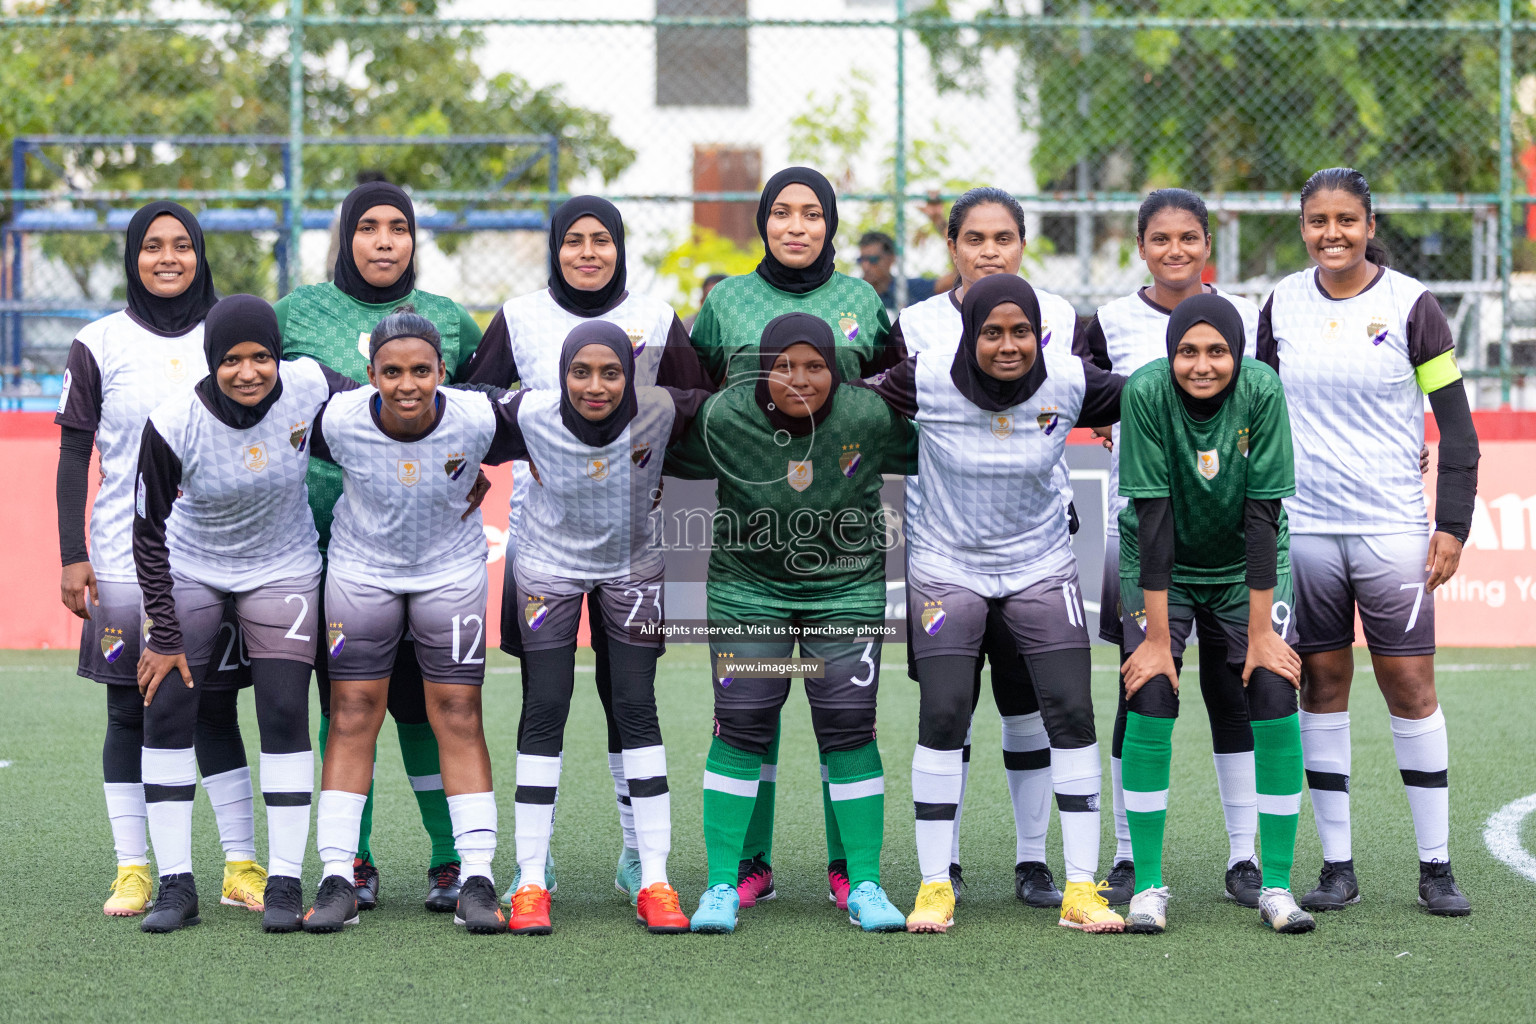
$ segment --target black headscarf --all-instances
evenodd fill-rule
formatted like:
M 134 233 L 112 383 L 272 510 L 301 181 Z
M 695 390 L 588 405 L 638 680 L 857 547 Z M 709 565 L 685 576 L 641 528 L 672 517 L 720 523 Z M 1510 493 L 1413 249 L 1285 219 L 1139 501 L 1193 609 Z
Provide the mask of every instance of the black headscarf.
M 563 344 L 559 365 L 561 397 L 560 414 L 565 427 L 582 443 L 594 448 L 605 447 L 613 442 L 637 415 L 638 405 L 634 375 L 634 359 L 632 345 L 624 329 L 609 321 L 589 320 L 573 328 Z M 583 417 L 571 401 L 567 378 L 571 364 L 581 349 L 594 343 L 611 349 L 619 359 L 625 376 L 624 392 L 617 406 L 605 419 L 594 422 Z
M 830 280 L 835 271 L 835 251 L 834 238 L 838 223 L 836 196 L 831 184 L 825 176 L 812 168 L 796 166 L 782 169 L 771 177 L 762 192 L 756 217 L 756 225 L 765 247 L 764 256 L 755 270 L 766 282 L 778 290 L 794 294 L 803 294 L 815 290 Z M 822 207 L 826 226 L 821 249 L 814 261 L 806 267 L 798 269 L 787 267 L 775 257 L 768 245 L 766 228 L 770 211 L 779 194 L 790 184 L 801 184 L 811 188 Z
M 794 436 L 805 436 L 822 423 L 832 411 L 837 388 L 841 381 L 837 365 L 834 338 L 830 326 L 822 318 L 805 313 L 793 312 L 777 316 L 766 325 L 759 346 L 761 372 L 755 385 L 755 400 L 775 429 L 782 429 Z M 768 375 L 779 355 L 796 343 L 807 343 L 814 347 L 826 363 L 832 376 L 832 386 L 822 406 L 809 417 L 791 415 L 773 403 L 768 390 Z
M 365 303 L 378 304 L 399 302 L 415 289 L 415 259 L 416 225 L 413 205 L 408 195 L 398 186 L 385 182 L 370 182 L 358 186 L 349 193 L 341 207 L 339 244 L 333 279 L 336 287 L 347 295 Z M 360 220 L 369 209 L 380 205 L 392 206 L 404 214 L 412 241 L 412 253 L 403 273 L 391 286 L 376 288 L 365 280 L 353 257 L 353 242 Z
M 1218 294 L 1200 294 L 1181 301 L 1170 316 L 1166 336 L 1166 347 L 1171 375 L 1175 348 L 1189 330 L 1198 323 L 1208 323 L 1220 333 L 1228 345 L 1234 360 L 1233 373 L 1227 385 L 1217 394 L 1208 398 L 1198 398 L 1189 394 L 1174 380 L 1175 390 L 1185 408 L 1195 420 L 1206 421 L 1216 414 L 1236 388 L 1245 350 L 1246 337 L 1242 317 L 1230 301 Z
M 168 201 L 155 201 L 139 209 L 128 224 L 124 254 L 127 288 L 128 310 L 138 320 L 161 335 L 176 336 L 184 334 L 203 321 L 217 300 L 210 268 L 206 258 L 203 235 L 197 219 L 184 206 Z M 175 217 L 186 230 L 196 255 L 195 277 L 180 295 L 169 298 L 154 296 L 143 283 L 138 269 L 138 258 L 151 223 L 162 214 Z
M 282 394 L 281 365 L 283 345 L 276 315 L 271 305 L 257 296 L 238 294 L 221 299 L 207 314 L 203 341 L 209 374 L 197 383 L 196 389 L 203 402 L 221 422 L 236 429 L 248 429 L 258 424 Z M 246 342 L 257 342 L 268 350 L 279 369 L 279 376 L 272 390 L 256 406 L 246 406 L 224 393 L 217 383 L 216 371 L 231 348 Z
M 1038 346 L 1038 334 L 1041 322 L 1040 306 L 1034 290 L 1023 278 L 1010 274 L 986 276 L 968 287 L 961 305 L 963 333 L 951 366 L 951 379 L 959 391 L 971 402 L 984 410 L 996 413 L 1022 403 L 1043 384 L 1047 376 L 1043 353 Z M 1037 347 L 1034 362 L 1024 375 L 1014 381 L 1002 381 L 981 371 L 976 354 L 979 335 L 994 307 L 1012 302 L 1021 309 L 1037 333 Z
M 549 235 L 549 288 L 551 296 L 559 306 L 574 315 L 586 318 L 598 316 L 616 307 L 626 293 L 627 272 L 623 220 L 617 208 L 607 200 L 594 196 L 577 196 L 567 201 L 557 209 L 551 219 Z M 565 235 L 578 219 L 587 216 L 595 217 L 610 233 L 617 251 L 613 277 L 604 287 L 590 291 L 576 288 L 566 281 L 561 269 L 559 257 Z

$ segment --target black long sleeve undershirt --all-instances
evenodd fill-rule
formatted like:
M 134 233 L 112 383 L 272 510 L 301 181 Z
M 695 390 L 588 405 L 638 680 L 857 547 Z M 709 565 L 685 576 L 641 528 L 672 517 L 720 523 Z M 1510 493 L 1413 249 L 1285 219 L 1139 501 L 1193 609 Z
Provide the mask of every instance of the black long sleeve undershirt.
M 147 648 L 159 654 L 180 654 L 183 640 L 176 614 L 166 535 L 166 522 L 177 499 L 182 478 L 182 462 L 151 421 L 146 423 L 141 442 L 137 484 L 138 494 L 132 537 L 133 552 L 146 615 L 152 623 L 147 641 Z
M 1275 588 L 1278 578 L 1278 521 L 1282 511 L 1281 499 L 1262 499 L 1246 498 L 1244 506 L 1245 569 L 1245 585 L 1251 590 L 1268 590 Z
M 1469 535 L 1477 487 L 1477 468 L 1480 457 L 1480 449 L 1463 380 L 1458 380 L 1430 393 L 1428 397 L 1440 435 L 1437 463 L 1436 502 L 1436 530 L 1447 533 L 1464 543 Z
M 1169 497 L 1143 498 L 1134 498 L 1134 506 L 1137 518 L 1137 538 L 1140 564 L 1139 585 L 1143 590 L 1164 591 L 1171 587 L 1175 552 L 1175 535 Z
M 94 439 L 93 432 L 65 426 L 61 428 L 60 451 L 56 480 L 56 498 L 61 558 L 64 566 L 89 561 L 85 529 L 85 523 L 91 455 Z

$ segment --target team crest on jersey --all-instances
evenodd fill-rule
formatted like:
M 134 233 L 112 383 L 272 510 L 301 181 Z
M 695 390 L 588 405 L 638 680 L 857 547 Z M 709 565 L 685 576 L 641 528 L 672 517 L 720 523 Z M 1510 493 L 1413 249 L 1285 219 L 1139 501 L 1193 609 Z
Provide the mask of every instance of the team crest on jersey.
M 289 438 L 291 446 L 297 451 L 302 453 L 305 449 L 307 442 L 308 425 L 306 420 L 291 426 Z
M 539 629 L 547 619 L 549 611 L 543 596 L 529 596 L 526 602 L 524 612 L 524 619 L 531 632 Z
M 799 461 L 791 460 L 788 462 L 787 479 L 790 487 L 798 492 L 803 492 L 813 483 L 813 465 L 811 460 Z
M 923 629 L 930 636 L 934 636 L 939 632 L 946 620 L 946 614 L 942 607 L 942 601 L 925 601 L 923 610 L 920 615 L 920 621 Z
M 465 453 L 451 453 L 444 464 L 444 470 L 450 480 L 455 481 L 459 479 L 466 465 L 467 459 Z
M 1005 439 L 1013 434 L 1014 426 L 1014 418 L 1011 414 L 1002 413 L 991 416 L 989 425 L 994 436 L 1000 439 Z
M 370 360 L 370 341 L 371 335 L 367 332 L 361 332 L 358 338 L 357 349 L 359 353 L 366 360 Z
M 845 477 L 852 478 L 861 464 L 862 458 L 858 443 L 842 445 L 842 453 L 839 460 L 839 467 Z
M 633 446 L 630 457 L 633 464 L 638 468 L 643 469 L 648 465 L 652 455 L 652 445 L 648 443 Z
M 646 346 L 646 339 L 644 329 L 636 327 L 630 327 L 625 329 L 632 346 L 633 355 L 637 357 L 643 352 Z
M 1207 451 L 1197 451 L 1197 468 L 1202 477 L 1208 480 L 1213 480 L 1220 472 L 1219 451 L 1214 449 Z
M 397 463 L 397 478 L 404 486 L 413 487 L 420 481 L 421 466 L 419 460 L 413 459 L 399 459 Z
M 1049 322 L 1042 318 L 1040 329 L 1040 334 L 1039 347 L 1042 349 L 1048 345 L 1052 337 L 1052 333 Z
M 1249 428 L 1240 428 L 1238 432 L 1237 443 L 1238 450 L 1243 457 L 1247 459 L 1249 452 Z
M 125 643 L 122 630 L 108 627 L 103 630 L 100 644 L 102 653 L 108 663 L 114 663 L 121 655 L 125 647 Z
M 259 442 L 254 445 L 246 447 L 243 454 L 243 460 L 246 467 L 253 472 L 261 472 L 267 467 L 269 460 L 268 453 L 264 442 Z
M 1330 341 L 1336 341 L 1342 336 L 1343 326 L 1342 320 L 1335 318 L 1330 318 L 1325 321 L 1323 333 L 1324 339 Z
M 343 649 L 346 639 L 343 628 L 343 622 L 328 622 L 327 641 L 329 656 L 333 659 L 338 658 Z
M 839 329 L 850 343 L 855 341 L 859 334 L 859 327 L 856 313 L 844 313 L 839 316 L 838 325 Z
M 586 476 L 595 481 L 601 481 L 609 475 L 610 466 L 609 459 L 605 458 L 592 457 L 587 460 Z
M 1374 346 L 1378 346 L 1385 341 L 1389 334 L 1388 325 L 1384 316 L 1372 316 L 1366 327 L 1366 336 Z
M 165 375 L 168 380 L 178 383 L 186 379 L 189 371 L 187 361 L 181 358 L 173 356 L 167 359 L 165 367 Z
M 1056 406 L 1043 407 L 1041 412 L 1037 417 L 1037 423 L 1045 435 L 1050 436 L 1059 424 L 1059 414 Z

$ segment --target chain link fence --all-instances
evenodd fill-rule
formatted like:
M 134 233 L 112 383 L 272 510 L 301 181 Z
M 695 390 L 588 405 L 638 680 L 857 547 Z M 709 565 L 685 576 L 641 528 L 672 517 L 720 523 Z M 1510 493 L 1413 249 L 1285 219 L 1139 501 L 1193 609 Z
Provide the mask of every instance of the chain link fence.
M 154 198 L 177 198 L 200 214 L 218 288 L 277 297 L 295 286 L 329 278 L 336 204 L 360 178 L 382 177 L 409 188 L 418 207 L 418 281 L 485 315 L 507 298 L 543 286 L 548 212 L 566 195 L 589 191 L 613 197 L 625 215 L 630 282 L 692 312 L 707 274 L 748 271 L 761 251 L 752 221 L 760 182 L 791 161 L 821 167 L 840 189 L 839 265 L 855 274 L 859 235 L 877 229 L 894 237 L 904 275 L 935 278 L 949 269 L 941 222 L 949 200 L 972 185 L 993 184 L 1018 194 L 1030 216 L 1025 274 L 1088 311 L 1146 281 L 1135 247 L 1134 209 L 1147 189 L 1175 184 L 1203 192 L 1212 207 L 1215 251 L 1209 271 L 1223 287 L 1261 299 L 1277 278 L 1307 265 L 1297 228 L 1297 190 L 1315 168 L 1352 163 L 1373 181 L 1382 237 L 1402 270 L 1431 283 L 1457 330 L 1463 366 L 1481 378 L 1477 402 L 1531 405 L 1524 375 L 1536 369 L 1536 224 L 1528 233 L 1529 181 L 1536 181 L 1536 23 L 1528 0 L 1361 0 L 1345 7 L 1329 0 L 1236 0 L 1187 3 L 1009 0 L 658 0 L 637 18 L 634 3 L 594 0 L 583 19 L 552 18 L 541 0 L 382 3 L 371 0 L 209 0 L 193 6 L 141 0 L 0 1 L 0 281 L 6 405 L 44 408 L 79 324 L 123 305 L 122 231 L 134 208 Z

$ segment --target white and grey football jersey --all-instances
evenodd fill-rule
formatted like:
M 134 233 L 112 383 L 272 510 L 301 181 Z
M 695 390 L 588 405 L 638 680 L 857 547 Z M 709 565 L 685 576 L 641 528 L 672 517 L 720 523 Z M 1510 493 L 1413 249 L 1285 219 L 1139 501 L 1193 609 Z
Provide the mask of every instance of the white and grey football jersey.
M 320 572 L 318 538 L 308 504 L 305 479 L 309 458 L 308 436 L 314 418 L 330 394 L 328 381 L 317 362 L 304 357 L 281 365 L 283 392 L 257 425 L 241 431 L 219 421 L 194 392 L 157 407 L 148 421 L 181 464 L 180 490 L 165 526 L 171 572 L 226 592 L 245 592 L 271 581 Z M 141 473 L 138 500 L 142 506 L 146 484 Z
M 593 317 L 579 317 L 558 305 L 547 288 L 506 301 L 498 315 L 505 328 L 511 369 L 500 359 L 491 377 L 476 371 L 469 380 L 506 387 L 518 379 L 523 388 L 558 391 L 565 386 L 559 375 L 559 362 L 564 340 L 575 327 L 589 320 L 611 321 L 624 329 L 634 350 L 636 387 L 654 386 L 659 382 L 685 388 L 707 386 L 689 341 L 670 305 L 647 294 L 629 292 L 614 308 Z M 508 537 L 509 551 L 516 543 L 523 498 L 535 485 L 526 462 L 514 462 Z M 662 365 L 681 356 L 684 363 L 691 363 L 695 379 L 669 379 Z M 498 333 L 494 325 L 486 332 L 489 342 L 495 345 Z M 487 354 L 487 370 L 491 368 L 492 354 Z M 668 351 L 685 347 L 688 352 Z
M 1152 302 L 1142 289 L 1101 306 L 1086 332 L 1088 347 L 1078 351 L 1104 369 L 1126 377 L 1145 364 L 1167 356 L 1166 334 L 1171 311 Z M 1113 448 L 1110 459 L 1109 500 L 1107 533 L 1118 538 L 1118 514 L 1130 503 L 1118 493 L 1119 423 L 1112 427 Z M 1243 318 L 1246 344 L 1245 354 L 1251 357 L 1256 353 L 1259 308 L 1248 299 L 1212 288 L 1213 292 L 1229 300 Z
M 125 309 L 88 324 L 78 334 L 69 354 L 55 422 L 62 426 L 92 432 L 100 455 L 102 480 L 90 513 L 90 560 L 97 578 L 105 582 L 137 584 L 132 545 L 135 483 L 143 428 L 151 412 L 167 400 L 187 394 L 205 373 L 202 323 L 179 336 L 166 336 L 139 323 Z
M 1371 285 L 1354 297 L 1338 300 L 1324 293 L 1314 268 L 1283 278 L 1265 304 L 1261 337 L 1278 365 L 1290 415 L 1296 461 L 1297 495 L 1284 501 L 1292 532 L 1352 534 L 1424 530 L 1428 521 L 1419 457 L 1424 440 L 1424 399 L 1414 368 L 1455 347 L 1440 307 L 1419 281 L 1385 267 Z
M 951 290 L 903 309 L 898 320 L 898 327 L 908 355 L 942 351 L 952 358 L 963 332 L 961 310 Z M 1073 347 L 1077 319 L 1075 309 L 1066 299 L 1036 287 L 1035 292 L 1040 305 L 1042 323 L 1037 334 L 1041 341 L 1041 351 L 1046 351 L 1053 342 L 1059 346 L 1058 351 L 1070 351 Z M 1052 482 L 1062 497 L 1063 511 L 1073 502 L 1074 494 L 1063 448 L 1063 458 L 1052 473 Z M 908 476 L 905 482 L 905 515 L 909 518 L 915 515 L 922 502 L 922 480 L 920 476 Z
M 341 467 L 344 491 L 336 507 L 327 570 L 335 576 L 398 593 L 421 593 L 483 571 L 487 550 L 480 510 L 463 517 L 470 489 L 496 435 L 497 420 L 486 394 L 438 388 L 441 405 L 433 425 L 424 434 L 406 441 L 387 436 L 378 421 L 378 390 L 366 388 L 335 395 L 316 419 L 313 454 Z
M 595 448 L 582 442 L 565 427 L 560 412 L 560 391 L 531 391 L 522 394 L 516 417 L 529 457 L 538 468 L 541 481 L 528 487 L 516 557 L 519 565 L 561 578 L 604 579 L 660 571 L 663 556 L 654 546 L 648 517 L 660 485 L 665 450 L 672 436 L 678 409 L 671 394 L 660 387 L 638 387 L 636 416 L 610 445 Z
M 974 405 L 955 386 L 950 377 L 952 355 L 937 351 L 915 357 L 916 421 L 919 425 L 919 465 L 924 494 L 915 514 L 907 519 L 907 540 L 911 560 L 947 574 L 1023 574 L 1030 581 L 1044 578 L 1072 560 L 1066 507 L 1052 477 L 1062 459 L 1067 435 L 1082 411 L 1086 389 L 1083 363 L 1063 347 L 1042 351 L 1048 374 L 1044 383 L 1026 402 L 1001 412 L 990 412 Z

